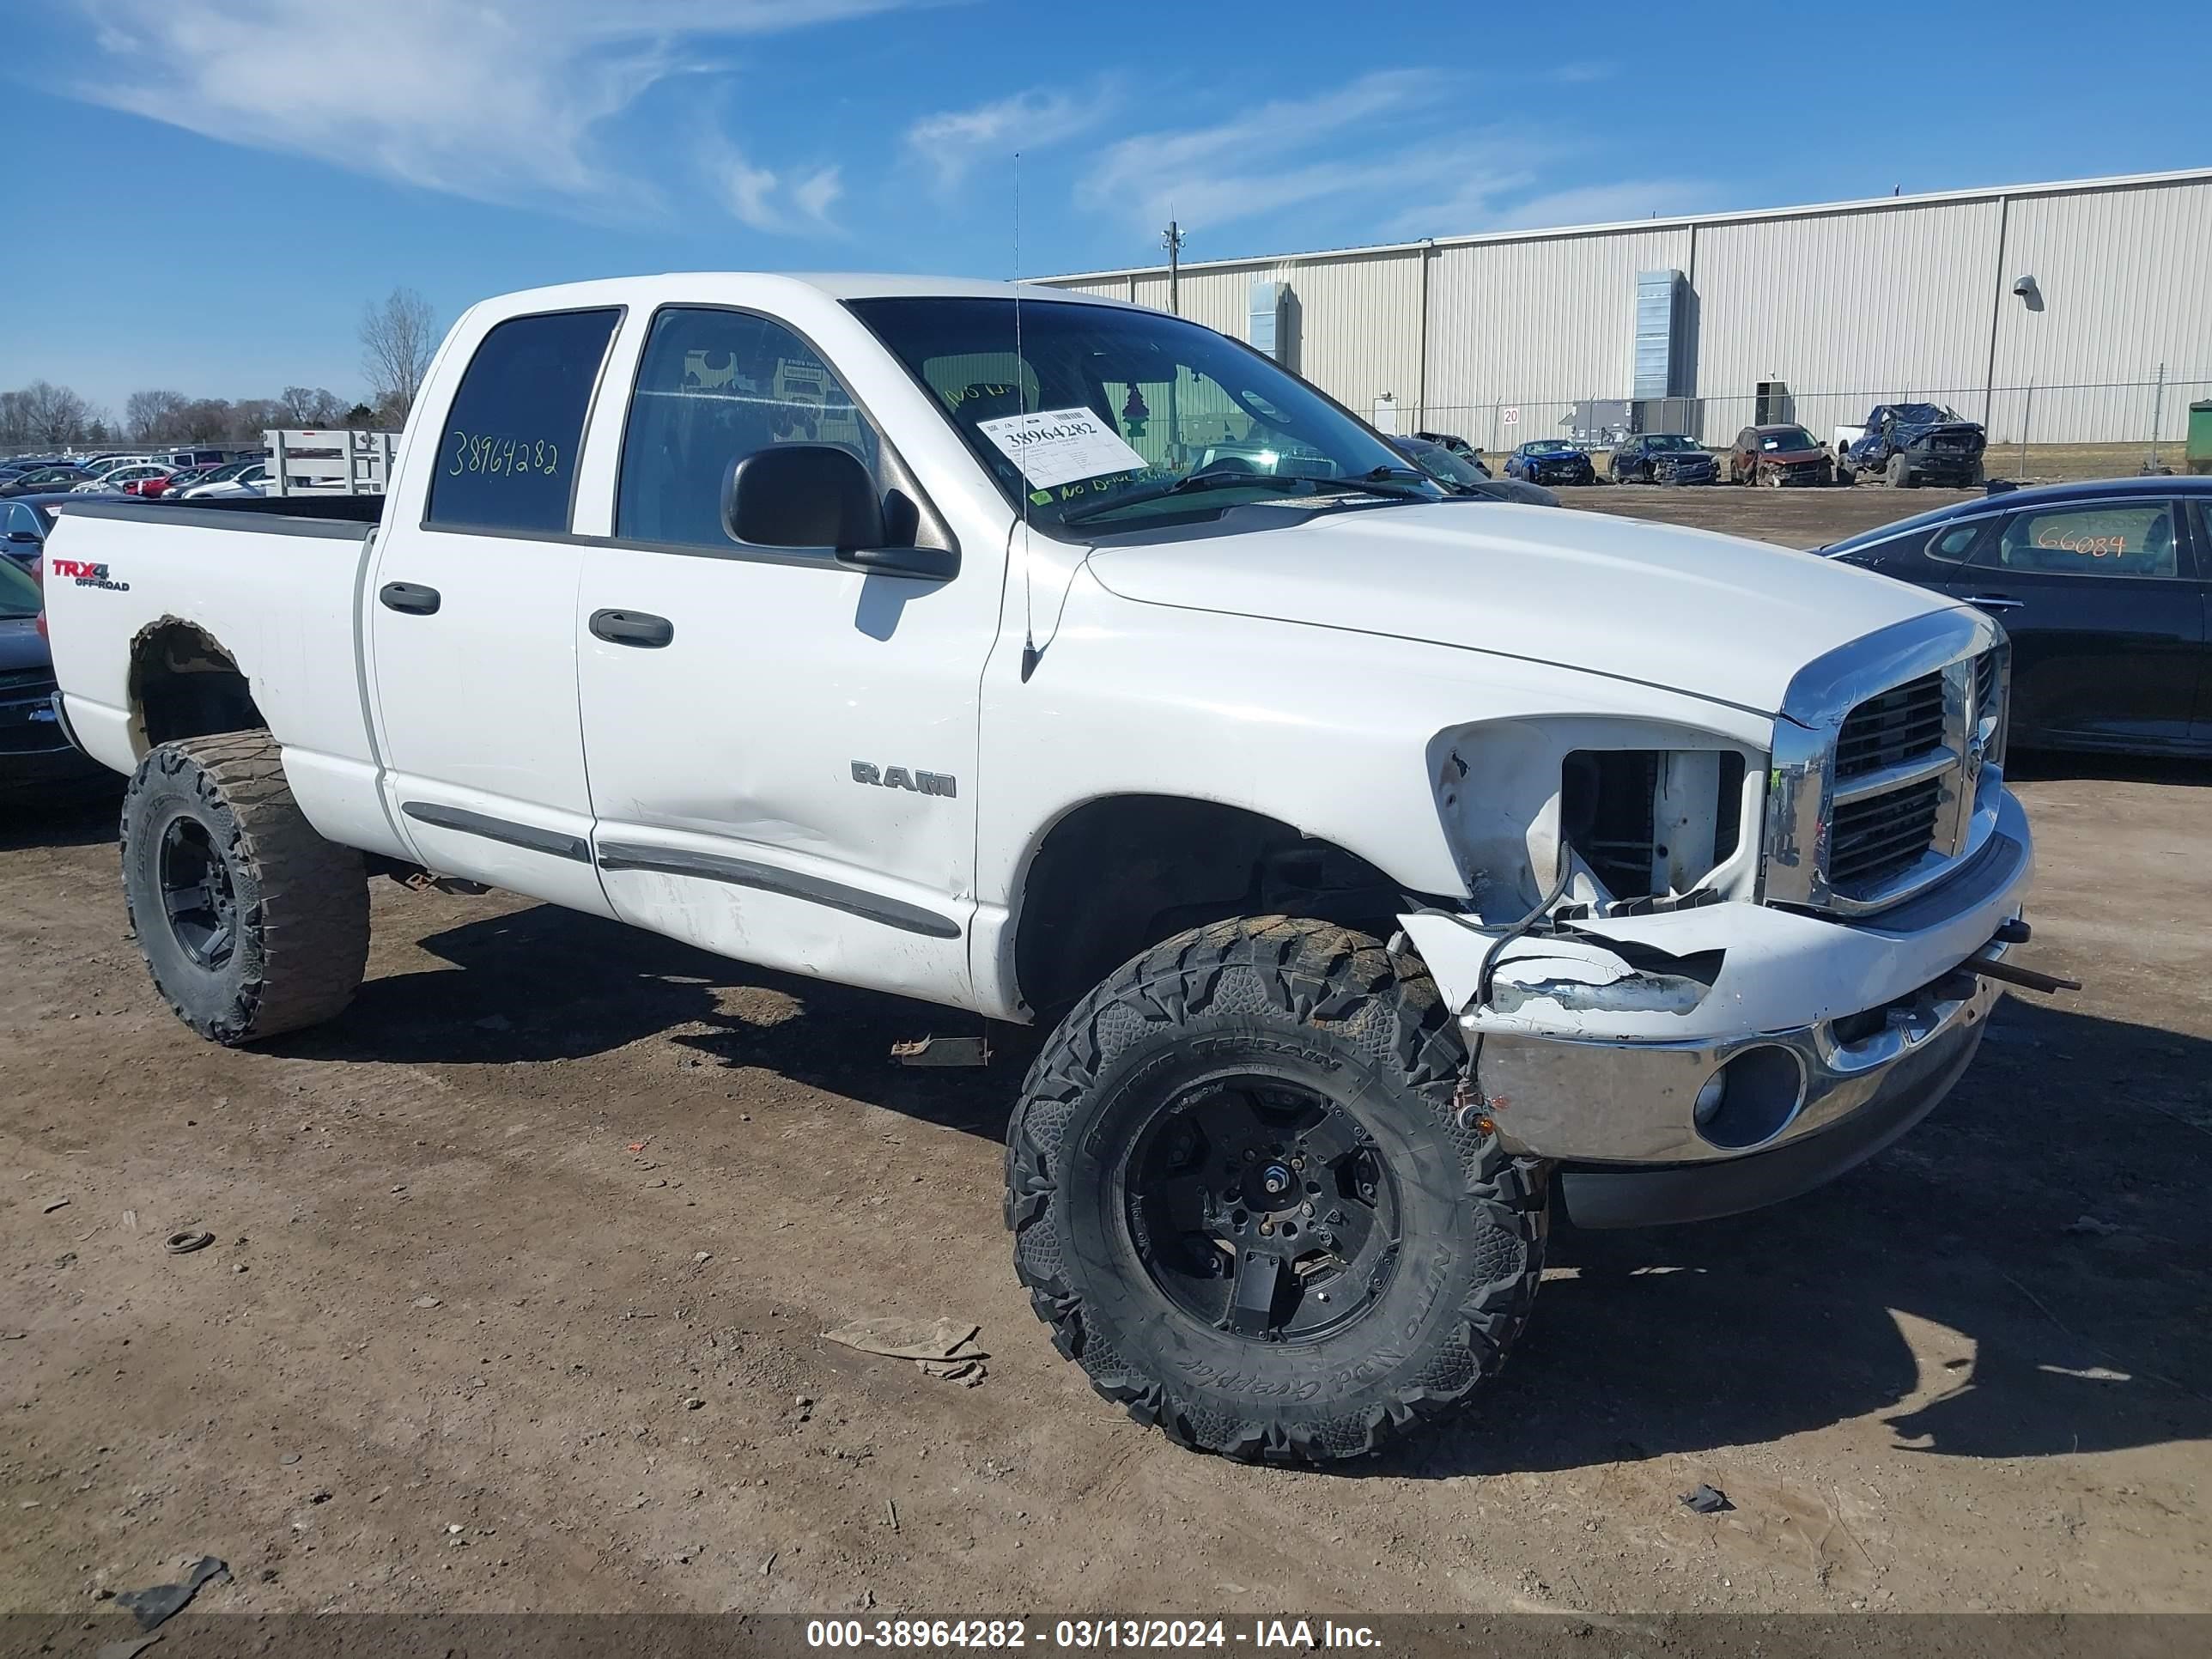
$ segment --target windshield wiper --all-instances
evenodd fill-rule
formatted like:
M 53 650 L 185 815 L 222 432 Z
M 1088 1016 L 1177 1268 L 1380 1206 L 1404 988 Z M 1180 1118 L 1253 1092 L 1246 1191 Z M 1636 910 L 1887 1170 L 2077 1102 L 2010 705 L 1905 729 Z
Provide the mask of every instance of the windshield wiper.
M 1086 522 L 1109 512 L 1179 495 L 1220 488 L 1242 487 L 1295 489 L 1315 481 L 1300 477 L 1226 471 L 1195 472 L 1168 484 L 1129 493 L 1061 517 L 1063 526 Z
M 1437 499 L 1443 488 L 1421 469 L 1384 465 L 1376 467 L 1364 474 L 1310 480 L 1317 487 L 1337 486 L 1374 494 L 1405 499 L 1429 501 Z M 1413 480 L 1413 488 L 1396 485 L 1396 479 Z
M 1326 477 L 1229 471 L 1200 471 L 1161 487 L 1130 494 L 1062 516 L 1061 524 L 1068 526 L 1086 522 L 1113 511 L 1182 494 L 1213 489 L 1243 486 L 1291 491 L 1310 488 L 1315 495 L 1354 492 L 1422 501 L 1438 499 L 1430 488 L 1397 484 L 1397 478 L 1426 482 L 1429 476 L 1415 468 L 1383 465 L 1362 475 Z

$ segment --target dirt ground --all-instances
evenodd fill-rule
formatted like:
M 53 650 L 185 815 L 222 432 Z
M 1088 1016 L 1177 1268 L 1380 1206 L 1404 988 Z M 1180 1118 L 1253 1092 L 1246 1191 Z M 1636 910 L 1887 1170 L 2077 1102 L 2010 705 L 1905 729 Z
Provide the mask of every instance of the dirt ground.
M 0 825 L 0 1609 L 93 1613 L 100 1591 L 161 1583 L 205 1553 L 233 1570 L 197 1604 L 213 1611 L 471 1609 L 1246 1613 L 1909 1609 L 2212 1609 L 2212 769 L 2044 763 L 2022 786 L 2041 842 L 2031 964 L 2087 981 L 2078 996 L 2008 1000 L 1954 1099 L 1905 1142 L 1832 1188 L 1767 1212 L 1683 1231 L 1559 1235 L 1533 1327 L 1504 1379 L 1451 1427 L 1372 1462 L 1325 1474 L 1248 1468 L 1184 1454 L 1109 1410 L 1054 1352 L 1014 1282 L 1000 1218 L 1000 1136 L 1026 1054 L 1018 1036 L 988 1072 L 901 1072 L 884 1062 L 894 1040 L 962 1028 L 945 1013 L 757 971 L 513 897 L 419 896 L 379 883 L 369 982 L 338 1023 L 249 1053 L 200 1043 L 159 1004 L 125 929 L 107 806 Z M 1936 494 L 1591 491 L 1592 504 L 1815 544 Z M 973 1389 L 823 1342 L 821 1333 L 862 1316 L 946 1316 L 980 1324 L 990 1375 Z M 1725 1492 L 1733 1511 L 1698 1516 L 1677 1500 L 1700 1481 Z M 164 1237 L 197 1227 L 216 1244 L 172 1256 Z

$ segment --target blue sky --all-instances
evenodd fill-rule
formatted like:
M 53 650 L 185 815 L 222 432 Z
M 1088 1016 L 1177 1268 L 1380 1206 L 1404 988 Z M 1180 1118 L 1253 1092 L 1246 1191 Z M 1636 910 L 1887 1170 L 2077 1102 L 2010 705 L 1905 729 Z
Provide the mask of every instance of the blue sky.
M 142 386 L 223 397 L 269 396 L 287 382 L 362 390 L 356 328 L 362 303 L 403 283 L 425 293 L 444 321 L 486 293 L 596 275 L 696 268 L 878 269 L 1006 276 L 1015 270 L 1011 155 L 1022 150 L 1021 270 L 1031 275 L 1152 262 L 1170 212 L 1186 225 L 1190 260 L 1474 231 L 2206 165 L 2212 158 L 2212 4 L 2144 0 L 2107 31 L 2074 2 L 1591 6 L 1060 3 L 897 0 L 0 0 L 0 125 L 14 227 L 0 283 L 0 388 L 47 377 L 114 409 Z

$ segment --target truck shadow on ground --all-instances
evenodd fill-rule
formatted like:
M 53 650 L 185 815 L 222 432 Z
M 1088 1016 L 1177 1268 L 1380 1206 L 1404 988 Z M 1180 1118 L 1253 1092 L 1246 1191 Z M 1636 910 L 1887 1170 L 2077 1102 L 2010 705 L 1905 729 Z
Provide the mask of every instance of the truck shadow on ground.
M 876 993 L 753 968 L 604 919 L 541 905 L 465 923 L 421 939 L 421 947 L 453 967 L 369 978 L 346 1013 L 331 1024 L 258 1046 L 264 1050 L 307 1059 L 495 1065 L 586 1059 L 660 1035 L 705 1066 L 761 1068 L 810 1085 L 986 1138 L 999 1139 L 1037 1037 L 1022 1028 L 992 1027 L 994 1058 L 988 1068 L 905 1068 L 889 1062 L 891 1044 L 927 1036 L 977 1036 L 985 1027 L 981 1017 Z M 769 1008 L 754 1018 L 726 1006 L 766 1001 Z
M 1506 1371 L 1465 1413 L 1347 1473 L 1433 1477 L 1549 1469 L 1752 1445 L 1871 1414 L 1904 1455 L 2022 1458 L 2212 1437 L 2212 1042 L 2016 1000 L 2002 1005 L 1978 1060 L 1954 1097 L 1904 1142 L 1832 1186 L 1769 1211 L 1692 1227 L 1618 1233 L 1557 1230 L 1532 1325 Z M 341 1020 L 270 1047 L 303 1058 L 491 1065 L 583 1058 L 660 1034 L 706 1066 L 756 1068 L 991 1141 L 1000 1138 L 1037 1036 L 996 1027 L 989 1069 L 908 1069 L 888 1063 L 894 1041 L 979 1031 L 975 1017 L 738 964 L 595 918 L 540 907 L 465 923 L 422 941 L 455 968 L 374 978 Z M 734 1014 L 767 994 L 775 1018 Z

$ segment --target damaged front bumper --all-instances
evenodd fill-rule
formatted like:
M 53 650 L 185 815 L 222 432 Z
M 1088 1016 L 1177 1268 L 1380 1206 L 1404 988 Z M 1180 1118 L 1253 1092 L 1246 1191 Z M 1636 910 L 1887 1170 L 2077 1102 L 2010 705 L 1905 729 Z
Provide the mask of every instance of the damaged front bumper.
M 1941 885 L 1886 914 L 1852 923 L 1741 902 L 1668 914 L 1574 922 L 1565 933 L 1516 939 L 1499 951 L 1487 1004 L 1470 1012 L 1484 957 L 1499 936 L 1468 918 L 1431 910 L 1400 918 L 1477 1050 L 1475 1081 L 1501 1139 L 1514 1151 L 1559 1161 L 1566 1210 L 1582 1225 L 1631 1225 L 1705 1218 L 1774 1203 L 1841 1174 L 1909 1129 L 1942 1097 L 1977 1049 L 1997 986 L 1961 968 L 1970 957 L 1998 958 L 1998 932 L 2020 915 L 2033 864 L 2025 815 L 2008 793 L 1984 848 Z

